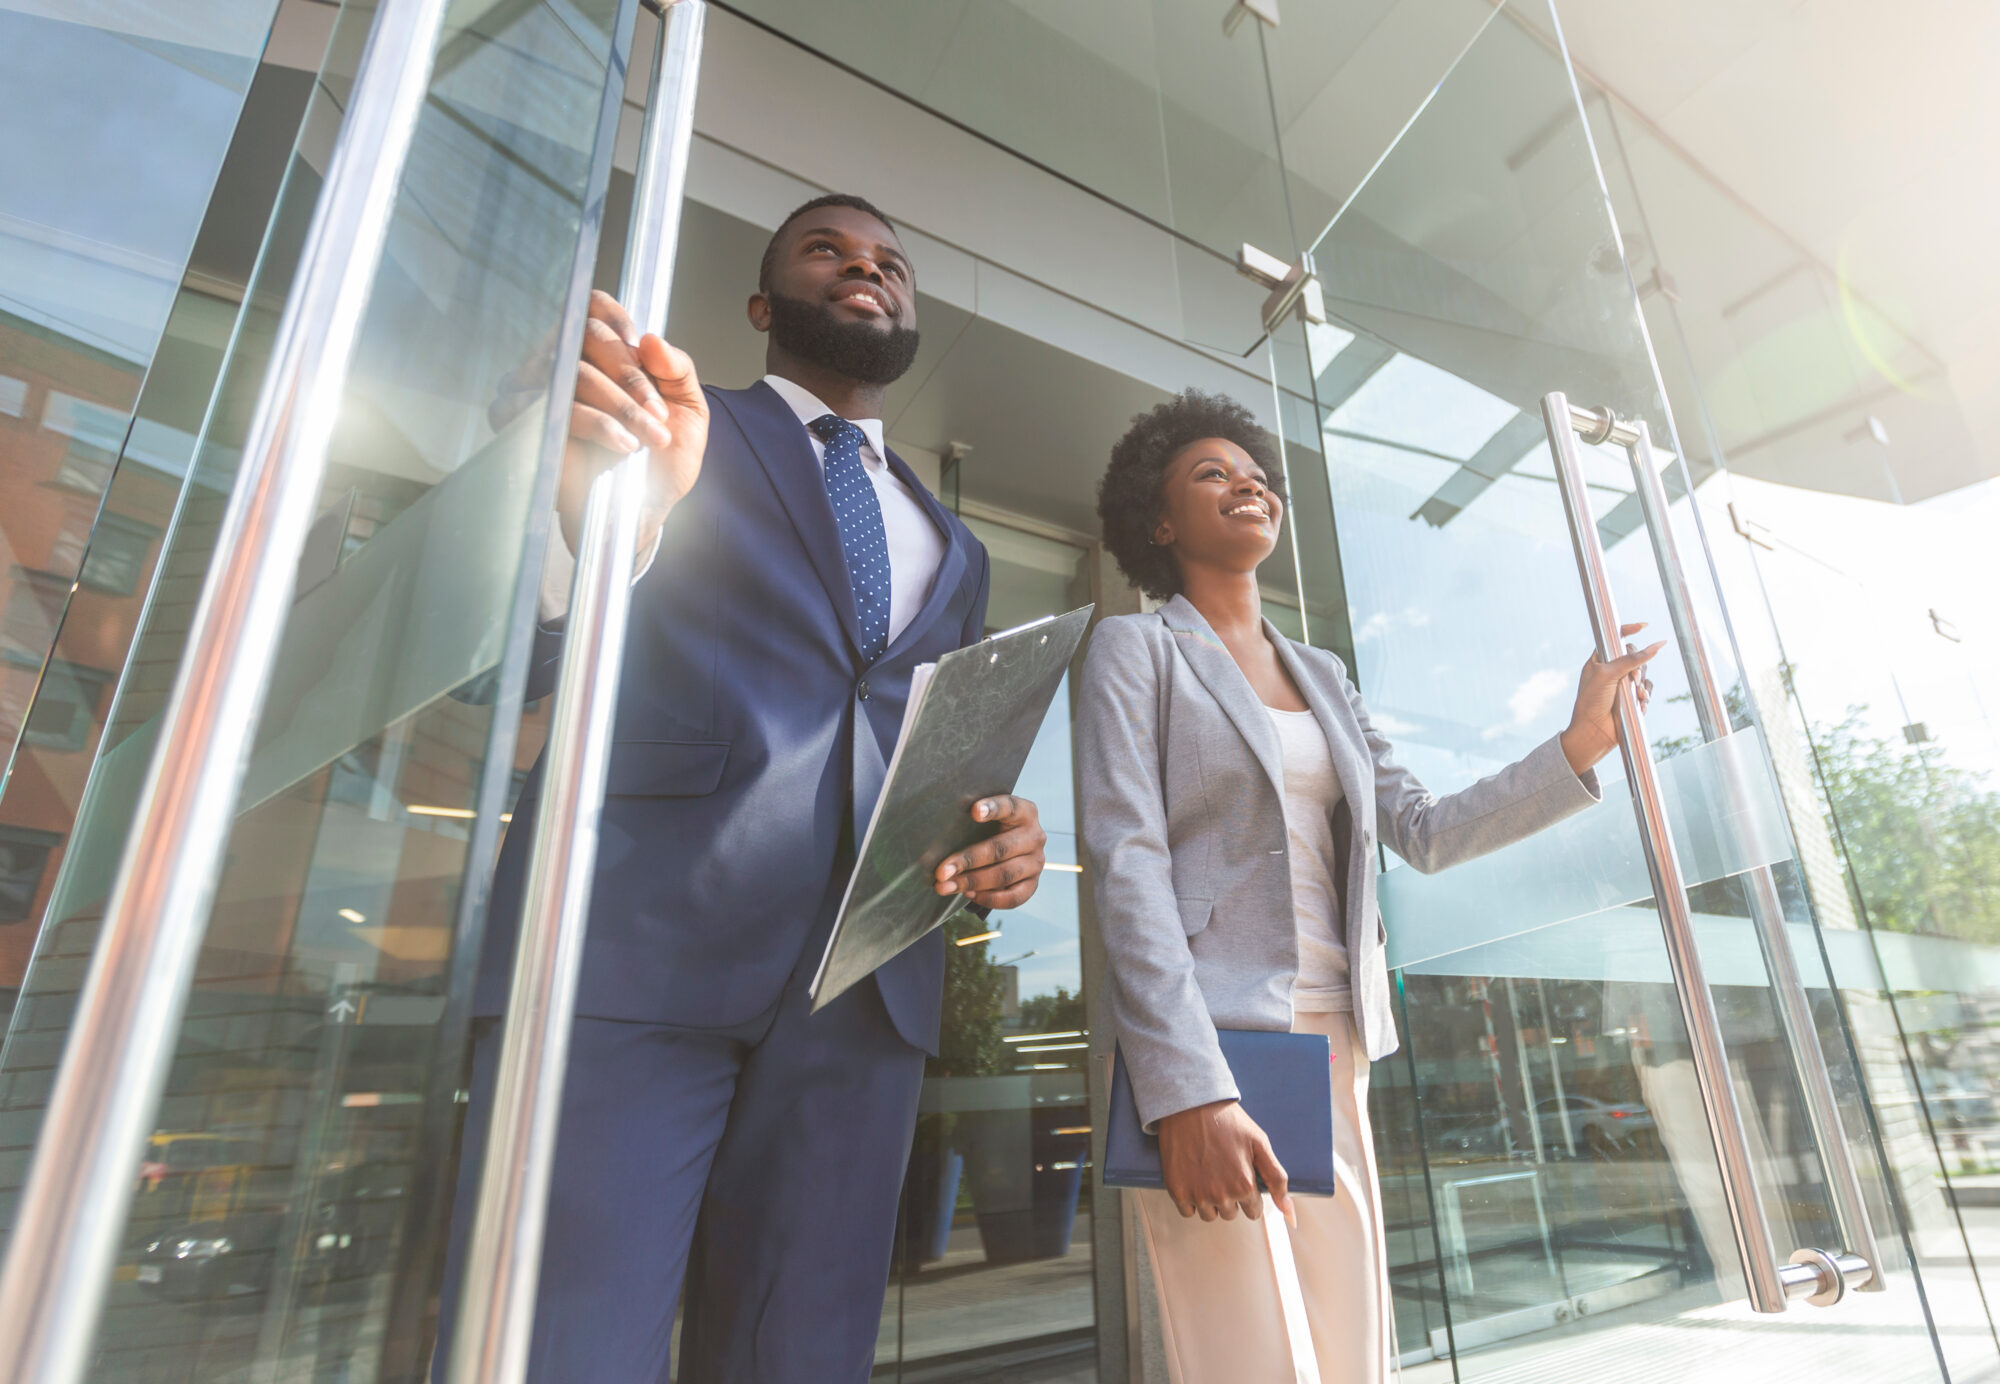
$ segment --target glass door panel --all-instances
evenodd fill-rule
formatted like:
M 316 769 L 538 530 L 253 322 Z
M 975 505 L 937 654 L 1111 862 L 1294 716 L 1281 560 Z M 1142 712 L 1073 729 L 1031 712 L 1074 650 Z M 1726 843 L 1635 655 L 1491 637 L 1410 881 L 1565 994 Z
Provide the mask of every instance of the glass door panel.
M 1788 718 L 1797 757 L 1798 818 L 1817 823 L 1817 855 L 1806 853 L 1809 884 L 1824 922 L 1831 965 L 1847 1003 L 1898 1195 L 1946 1358 L 1956 1377 L 1984 1367 L 1994 1351 L 1989 1289 L 2000 1266 L 1991 1249 L 1993 1158 L 2000 1065 L 1993 1057 L 1996 915 L 1982 881 L 2000 838 L 1989 786 L 2000 762 L 1991 709 L 2000 655 L 1979 607 L 1982 517 L 1991 513 L 1997 492 L 1988 484 L 1907 508 L 1732 475 L 1702 498 L 1721 553 L 1737 563 L 1750 596 L 1769 602 L 1768 659 L 1784 673 L 1770 679 L 1773 717 Z
M 580 277 L 577 261 L 609 177 L 609 146 L 636 0 L 452 5 L 360 332 L 313 530 L 308 540 L 165 1092 L 148 1136 L 90 1374 L 96 1380 L 425 1378 L 458 1121 L 469 981 L 483 922 L 484 882 L 519 772 L 536 750 L 518 697 L 540 566 L 544 389 L 514 414 L 492 408 L 500 381 L 547 354 Z M 45 921 L 0 1067 L 11 1154 L 0 1174 L 11 1207 L 94 944 L 138 790 L 216 538 L 299 249 L 376 7 L 360 0 L 342 6 L 227 352 Z
M 1797 1247 L 1841 1241 L 1754 919 L 1756 881 L 1767 879 L 1806 981 L 1808 1037 L 1828 1064 L 1875 1225 L 1887 1292 L 1851 1294 L 1825 1317 L 1776 1319 L 1749 1312 L 1732 1219 L 1632 799 L 1616 756 L 1598 767 L 1606 801 L 1551 832 L 1463 869 L 1426 878 L 1390 857 L 1382 897 L 1404 1004 L 1407 1070 L 1424 1162 L 1386 1152 L 1385 1170 L 1428 1175 L 1429 1219 L 1397 1239 L 1398 1317 L 1405 1352 L 1453 1354 L 1460 1376 L 1498 1374 L 1538 1333 L 1564 1328 L 1575 1369 L 1614 1368 L 1648 1342 L 1701 1339 L 1749 1378 L 1825 1350 L 1825 1365 L 1854 1368 L 1859 1353 L 1893 1379 L 1937 1378 L 1927 1321 L 1884 1184 L 1843 1021 L 1827 978 L 1779 788 L 1715 590 L 1622 249 L 1551 13 L 1527 4 L 1498 10 L 1313 250 L 1331 321 L 1282 336 L 1279 359 L 1303 362 L 1338 544 L 1353 668 L 1377 722 L 1433 791 L 1458 789 L 1518 758 L 1563 727 L 1592 633 L 1540 405 L 1551 390 L 1650 426 L 1668 498 L 1652 531 L 1623 448 L 1583 448 L 1581 478 L 1620 617 L 1666 639 L 1644 728 L 1686 875 L 1696 954 L 1707 975 L 1763 1216 L 1783 1260 Z M 1654 537 L 1669 533 L 1683 563 L 1693 641 L 1677 639 Z M 1725 709 L 1706 731 L 1694 700 L 1706 673 Z M 1803 1329 L 1839 1320 L 1839 1336 Z

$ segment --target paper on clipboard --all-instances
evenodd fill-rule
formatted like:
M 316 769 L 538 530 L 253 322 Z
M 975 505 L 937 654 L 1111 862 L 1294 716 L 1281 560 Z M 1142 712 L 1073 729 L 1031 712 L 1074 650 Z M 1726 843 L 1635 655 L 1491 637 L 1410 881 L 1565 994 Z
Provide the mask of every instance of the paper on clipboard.
M 936 895 L 931 880 L 943 858 L 990 835 L 996 828 L 973 822 L 969 809 L 982 797 L 1012 792 L 1057 688 L 1087 627 L 1092 606 L 1058 616 L 1046 617 L 962 648 L 916 670 L 898 739 L 836 921 L 810 989 L 815 1011 L 937 927 L 963 906 L 963 895 Z

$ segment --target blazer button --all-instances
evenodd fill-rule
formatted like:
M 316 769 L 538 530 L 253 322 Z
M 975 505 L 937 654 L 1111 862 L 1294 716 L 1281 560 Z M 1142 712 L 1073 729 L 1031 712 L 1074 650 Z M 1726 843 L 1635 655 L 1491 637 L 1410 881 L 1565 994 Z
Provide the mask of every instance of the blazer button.
M 868 700 L 870 696 L 870 691 L 868 683 L 865 679 L 859 682 L 856 689 L 857 698 L 862 701 Z

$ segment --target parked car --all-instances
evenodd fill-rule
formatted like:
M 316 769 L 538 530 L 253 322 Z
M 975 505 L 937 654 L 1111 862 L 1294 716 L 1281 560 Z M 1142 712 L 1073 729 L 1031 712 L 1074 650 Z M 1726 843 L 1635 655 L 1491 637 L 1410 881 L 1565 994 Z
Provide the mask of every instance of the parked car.
M 285 1207 L 278 1205 L 238 1210 L 227 1217 L 188 1221 L 149 1239 L 140 1251 L 135 1270 L 136 1282 L 164 1297 L 183 1300 L 217 1298 L 270 1286 L 280 1252 L 300 1254 L 306 1280 L 321 1283 L 362 1278 L 386 1265 L 401 1212 L 405 1180 L 394 1166 L 335 1169 L 322 1176 L 295 1249 L 279 1244 L 288 1223 Z
M 187 1224 L 150 1240 L 142 1249 L 136 1268 L 136 1282 L 164 1297 L 177 1300 L 210 1299 L 268 1286 L 274 1266 L 275 1252 L 284 1217 L 276 1208 Z
M 1536 1107 L 1541 1137 L 1546 1152 L 1565 1157 L 1570 1151 L 1564 1128 L 1564 1111 L 1566 1105 L 1569 1135 L 1574 1138 L 1577 1157 L 1613 1158 L 1628 1155 L 1649 1142 L 1656 1131 L 1655 1119 L 1645 1106 L 1636 1102 L 1609 1102 L 1573 1093 L 1541 1100 Z
M 1576 1158 L 1613 1159 L 1627 1157 L 1649 1145 L 1657 1128 L 1648 1108 L 1636 1102 L 1610 1102 L 1575 1094 L 1547 1097 L 1537 1103 L 1535 1115 L 1545 1158 L 1558 1159 L 1570 1157 L 1570 1137 L 1574 1140 Z M 1443 1118 L 1426 1126 L 1425 1139 L 1431 1148 L 1453 1157 L 1534 1157 L 1534 1140 L 1516 1116 L 1484 1114 Z M 1568 1113 L 1569 1137 L 1564 1132 L 1564 1108 Z

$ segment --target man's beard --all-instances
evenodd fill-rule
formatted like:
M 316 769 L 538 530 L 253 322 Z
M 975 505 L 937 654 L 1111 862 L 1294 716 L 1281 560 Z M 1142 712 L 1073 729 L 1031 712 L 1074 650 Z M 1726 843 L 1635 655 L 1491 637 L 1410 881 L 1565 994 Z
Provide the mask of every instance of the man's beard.
M 766 296 L 771 310 L 770 334 L 782 350 L 804 361 L 864 384 L 887 385 L 899 379 L 913 363 L 921 339 L 918 330 L 893 324 L 885 331 L 859 320 L 843 320 L 830 306 L 771 293 Z

